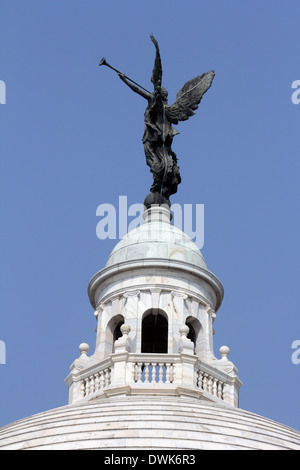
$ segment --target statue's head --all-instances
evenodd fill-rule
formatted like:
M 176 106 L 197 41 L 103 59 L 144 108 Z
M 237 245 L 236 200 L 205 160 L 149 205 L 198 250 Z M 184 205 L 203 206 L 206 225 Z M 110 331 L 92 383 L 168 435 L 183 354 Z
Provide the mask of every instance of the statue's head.
M 168 93 L 166 89 L 164 87 L 158 86 L 156 87 L 155 88 L 155 93 L 156 97 L 158 94 L 161 98 L 163 102 L 167 102 L 168 97 Z

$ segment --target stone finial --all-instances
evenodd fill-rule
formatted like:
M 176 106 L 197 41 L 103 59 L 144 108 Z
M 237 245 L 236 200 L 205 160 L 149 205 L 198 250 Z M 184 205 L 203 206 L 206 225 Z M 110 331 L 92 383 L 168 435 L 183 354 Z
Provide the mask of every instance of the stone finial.
M 121 325 L 120 330 L 122 334 L 122 337 L 120 337 L 116 340 L 114 344 L 115 352 L 128 351 L 129 353 L 131 349 L 130 346 L 130 341 L 128 336 L 131 330 L 130 326 L 125 323 Z
M 179 331 L 181 335 L 181 336 L 186 337 L 187 337 L 187 336 L 189 332 L 189 327 L 185 324 L 186 325 L 182 325 L 179 330 Z
M 85 355 L 86 356 L 89 350 L 89 345 L 86 343 L 81 343 L 79 346 L 79 350 L 81 354 L 81 355 Z
M 194 354 L 194 344 L 187 336 L 190 330 L 189 327 L 185 324 L 180 327 L 179 331 L 181 335 L 181 340 L 179 350 L 178 352 L 181 353 Z
M 121 325 L 120 330 L 123 336 L 126 335 L 128 335 L 130 333 L 131 329 L 132 328 L 128 325 L 124 323 L 124 324 Z
M 228 356 L 230 352 L 230 351 L 229 347 L 226 346 L 222 346 L 219 350 L 220 353 L 222 357 L 221 358 L 222 361 L 228 361 Z
M 79 350 L 81 354 L 71 365 L 70 367 L 71 373 L 74 369 L 76 371 L 81 370 L 85 368 L 87 363 L 89 363 L 90 359 L 87 355 L 87 354 L 89 350 L 89 345 L 86 343 L 81 343 L 79 346 Z

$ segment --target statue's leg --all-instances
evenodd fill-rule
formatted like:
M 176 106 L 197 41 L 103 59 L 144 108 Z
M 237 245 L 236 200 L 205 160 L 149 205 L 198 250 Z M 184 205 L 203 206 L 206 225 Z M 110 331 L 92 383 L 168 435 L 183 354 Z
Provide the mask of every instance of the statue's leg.
M 146 158 L 146 162 L 149 167 L 151 172 L 153 176 L 153 183 L 151 188 L 151 192 L 160 192 L 161 190 L 164 172 L 164 162 L 159 150 L 159 147 L 152 142 L 146 141 L 144 144 L 144 149 Z

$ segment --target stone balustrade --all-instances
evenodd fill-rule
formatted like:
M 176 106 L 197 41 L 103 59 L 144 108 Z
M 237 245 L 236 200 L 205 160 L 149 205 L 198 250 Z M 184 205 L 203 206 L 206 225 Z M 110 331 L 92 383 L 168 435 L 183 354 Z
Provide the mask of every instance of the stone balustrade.
M 197 371 L 197 378 L 196 385 L 201 389 L 209 394 L 210 394 L 220 399 L 223 399 L 224 382 L 216 377 L 212 375 L 202 371 L 200 369 L 198 370 Z
M 168 384 L 174 382 L 174 364 L 171 362 L 160 362 L 154 359 L 149 362 L 141 361 L 137 362 L 133 362 L 133 381 L 136 383 L 164 383 Z
M 111 368 L 106 368 L 108 369 L 101 370 L 81 380 L 80 394 L 82 398 L 86 397 L 95 393 L 103 390 L 110 386 L 111 382 Z
M 212 401 L 221 402 L 238 407 L 238 392 L 241 384 L 234 369 L 228 374 L 217 368 L 201 362 L 198 357 L 190 353 L 183 352 L 179 354 L 166 354 L 132 353 L 122 350 L 110 355 L 109 359 L 97 363 L 93 357 L 89 358 L 85 355 L 74 362 L 69 375 L 66 380 L 69 387 L 69 403 L 92 399 L 104 396 L 131 394 L 142 395 L 142 394 L 179 395 L 203 397 Z M 215 361 L 216 365 L 223 366 L 222 360 Z

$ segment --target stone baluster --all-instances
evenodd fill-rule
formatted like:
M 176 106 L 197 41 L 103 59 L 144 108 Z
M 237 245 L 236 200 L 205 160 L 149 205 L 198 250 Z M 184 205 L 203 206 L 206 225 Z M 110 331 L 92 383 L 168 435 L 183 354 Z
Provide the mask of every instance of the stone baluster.
M 166 381 L 164 382 L 168 383 L 171 383 L 171 365 L 170 363 L 166 363 L 165 365 L 166 369 Z
M 171 363 L 169 365 L 170 372 L 169 374 L 170 380 L 169 378 L 171 384 L 172 383 L 175 381 L 175 365 Z
M 150 363 L 145 363 L 144 366 L 145 366 L 144 371 L 144 382 L 147 383 L 149 382 L 149 369 Z M 152 372 L 153 374 L 153 369 Z
M 95 391 L 95 378 L 93 374 L 90 378 L 90 394 L 94 393 Z
M 88 376 L 85 380 L 85 396 L 88 396 L 90 393 L 90 380 Z
M 102 371 L 104 370 L 100 371 L 100 379 L 99 381 L 100 389 L 101 391 L 104 387 L 105 379 L 104 375 L 104 371 Z
M 212 392 L 213 396 L 217 396 L 217 389 L 218 379 L 214 377 L 213 376 L 212 383 Z
M 81 380 L 80 385 L 80 397 L 83 398 L 84 398 L 85 394 L 85 380 Z
M 100 387 L 100 376 L 99 372 L 95 374 L 95 391 L 99 391 Z
M 224 386 L 223 382 L 219 381 L 218 383 L 217 392 L 217 397 L 221 399 L 223 399 L 223 386 Z
M 210 375 L 208 375 L 208 381 L 207 388 L 208 388 L 207 390 L 209 394 L 212 394 L 212 389 L 213 377 Z
M 203 377 L 202 388 L 206 393 L 208 390 L 208 375 L 207 373 L 203 373 Z
M 132 369 L 132 382 L 136 382 L 137 380 L 137 365 L 138 364 L 134 363 Z
M 136 363 L 136 382 L 141 382 L 142 380 L 142 368 L 143 364 L 140 362 L 138 363 Z
M 105 372 L 105 376 L 104 387 L 107 388 L 110 384 L 110 369 L 106 369 Z
M 197 386 L 201 389 L 203 389 L 203 372 L 200 370 L 198 370 L 197 379 Z
M 164 368 L 164 363 L 158 363 L 159 369 L 158 378 L 158 382 L 161 383 L 163 382 Z

